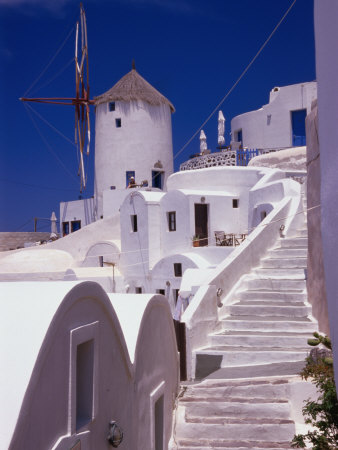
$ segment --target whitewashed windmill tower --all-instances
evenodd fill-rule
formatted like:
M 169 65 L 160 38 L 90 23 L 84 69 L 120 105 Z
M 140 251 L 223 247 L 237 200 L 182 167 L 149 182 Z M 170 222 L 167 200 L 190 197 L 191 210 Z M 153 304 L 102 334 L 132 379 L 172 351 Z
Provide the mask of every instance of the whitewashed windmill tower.
M 153 87 L 136 71 L 134 64 L 132 70 L 123 77 L 107 92 L 95 98 L 96 110 L 95 155 L 95 194 L 98 219 L 102 214 L 102 207 L 103 191 L 111 189 L 125 189 L 131 176 L 135 177 L 136 184 L 140 184 L 146 180 L 149 186 L 163 188 L 169 175 L 173 173 L 173 156 L 171 115 L 175 110 L 171 102 Z

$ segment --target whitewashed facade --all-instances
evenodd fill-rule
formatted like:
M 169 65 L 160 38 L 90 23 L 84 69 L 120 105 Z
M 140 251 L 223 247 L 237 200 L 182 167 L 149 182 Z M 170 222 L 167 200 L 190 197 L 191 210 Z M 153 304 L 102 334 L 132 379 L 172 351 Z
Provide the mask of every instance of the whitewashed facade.
M 311 110 L 311 103 L 317 96 L 317 84 L 314 80 L 313 82 L 307 82 L 281 87 L 275 87 L 270 92 L 269 99 L 269 103 L 257 110 L 248 112 L 234 117 L 231 122 L 231 141 L 232 148 L 236 149 L 240 146 L 252 149 L 279 149 L 298 146 L 305 145 L 305 117 Z
M 96 98 L 95 143 L 95 167 L 94 198 L 60 203 L 61 234 L 65 235 L 104 217 L 118 213 L 121 204 L 128 193 L 126 190 L 130 177 L 134 176 L 136 185 L 147 186 L 162 190 L 165 186 L 167 179 L 173 172 L 172 127 L 171 120 L 171 115 L 174 111 L 173 105 L 133 69 L 109 90 Z
M 82 283 L 77 282 L 39 283 L 0 283 L 1 311 L 1 342 L 7 344 L 1 346 L 2 369 L 0 375 L 1 422 L 0 433 L 0 448 L 14 450 L 25 449 L 44 450 L 93 449 L 108 450 L 112 447 L 108 441 L 109 423 L 115 420 L 124 433 L 123 442 L 117 447 L 122 450 L 138 449 L 143 450 L 155 449 L 155 435 L 162 437 L 162 447 L 167 449 L 172 427 L 172 411 L 178 387 L 178 357 L 175 336 L 170 309 L 164 297 L 155 295 L 107 295 L 98 284 L 86 281 Z

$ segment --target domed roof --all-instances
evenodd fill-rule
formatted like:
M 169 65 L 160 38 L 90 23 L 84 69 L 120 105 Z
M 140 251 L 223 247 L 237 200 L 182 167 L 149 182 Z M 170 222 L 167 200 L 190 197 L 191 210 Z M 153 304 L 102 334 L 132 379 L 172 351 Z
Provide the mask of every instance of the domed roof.
M 95 104 L 97 105 L 102 103 L 106 103 L 110 101 L 122 101 L 127 102 L 141 100 L 151 105 L 158 106 L 164 104 L 169 105 L 171 112 L 175 112 L 175 109 L 171 102 L 152 86 L 133 68 L 133 69 L 119 80 L 110 90 L 99 96 L 95 97 Z

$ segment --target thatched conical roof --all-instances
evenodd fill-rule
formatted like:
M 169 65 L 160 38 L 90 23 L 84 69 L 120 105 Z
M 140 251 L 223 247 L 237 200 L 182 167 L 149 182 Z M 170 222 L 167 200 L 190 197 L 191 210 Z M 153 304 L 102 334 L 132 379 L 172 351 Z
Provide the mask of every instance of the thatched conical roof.
M 119 80 L 110 90 L 99 96 L 95 97 L 95 103 L 97 104 L 106 103 L 112 101 L 122 101 L 127 102 L 140 100 L 152 105 L 158 106 L 162 104 L 167 104 L 170 108 L 172 113 L 176 111 L 172 103 L 151 85 L 133 68 L 133 69 Z

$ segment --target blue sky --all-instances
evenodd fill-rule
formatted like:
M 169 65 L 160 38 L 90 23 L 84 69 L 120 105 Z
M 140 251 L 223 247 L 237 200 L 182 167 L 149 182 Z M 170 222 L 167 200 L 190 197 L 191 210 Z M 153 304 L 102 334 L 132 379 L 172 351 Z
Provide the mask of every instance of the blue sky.
M 174 155 L 178 153 L 224 96 L 259 49 L 292 2 L 291 0 L 179 0 L 88 0 L 83 3 L 87 14 L 91 95 L 96 96 L 106 91 L 131 69 L 131 63 L 134 58 L 138 72 L 171 101 L 176 109 L 173 119 L 173 135 Z M 74 26 L 79 14 L 79 2 L 71 0 L 0 0 L 0 142 L 1 150 L 0 173 L 0 231 L 33 231 L 33 217 L 49 218 L 53 209 L 59 217 L 59 202 L 77 199 L 79 194 L 79 180 L 77 176 L 77 158 L 74 146 L 54 131 L 37 115 L 31 112 L 18 100 L 38 77 L 70 32 L 70 37 L 51 65 L 31 90 L 32 96 L 74 96 L 74 68 L 71 61 L 74 54 Z M 242 80 L 221 107 L 226 119 L 226 138 L 229 143 L 230 120 L 240 113 L 259 108 L 268 101 L 269 92 L 273 87 L 315 80 L 315 68 L 313 16 L 313 0 L 297 0 L 290 13 Z M 35 111 L 69 139 L 73 141 L 74 111 L 69 106 L 32 105 Z M 215 151 L 217 143 L 217 114 L 203 127 L 208 139 L 208 147 Z M 199 141 L 197 136 L 175 160 L 175 169 L 192 154 L 199 150 Z M 94 145 L 92 145 L 88 166 L 88 187 L 83 196 L 93 195 L 93 175 Z M 38 221 L 38 230 L 49 231 L 48 221 Z M 92 113 L 92 129 L 96 119 Z

